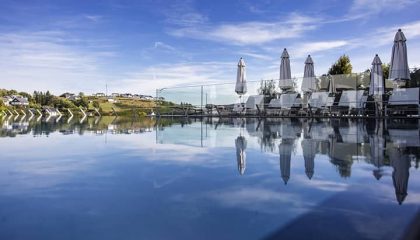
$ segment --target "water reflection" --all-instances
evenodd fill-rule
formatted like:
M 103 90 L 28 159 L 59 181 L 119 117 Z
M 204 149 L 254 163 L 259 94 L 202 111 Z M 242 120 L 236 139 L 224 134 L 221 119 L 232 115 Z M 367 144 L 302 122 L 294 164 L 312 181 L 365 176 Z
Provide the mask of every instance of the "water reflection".
M 316 174 L 315 163 L 317 156 L 326 156 L 342 178 L 350 178 L 352 174 L 352 167 L 355 162 L 363 162 L 372 166 L 372 174 L 375 179 L 380 180 L 384 174 L 383 167 L 392 167 L 392 177 L 395 189 L 396 201 L 401 204 L 407 194 L 407 187 L 409 179 L 409 168 L 413 162 L 418 169 L 420 142 L 419 125 L 418 121 L 403 122 L 381 121 L 377 120 L 371 121 L 363 121 L 359 120 L 353 121 L 340 119 L 323 120 L 274 119 L 206 119 L 206 125 L 214 125 L 216 126 L 205 130 L 207 138 L 216 138 L 216 141 L 201 140 L 209 144 L 204 147 L 217 147 L 224 143 L 217 142 L 218 131 L 226 138 L 229 134 L 229 130 L 235 131 L 244 125 L 247 132 L 247 138 L 256 139 L 261 151 L 275 153 L 278 148 L 280 175 L 286 185 L 292 177 L 291 172 L 293 156 L 299 155 L 303 157 L 305 173 L 308 179 L 312 179 Z M 246 137 L 241 135 L 236 138 L 235 142 L 238 170 L 242 176 L 245 169 L 245 157 Z M 166 136 L 162 132 L 159 136 L 167 143 L 173 141 L 173 136 Z M 179 135 L 175 142 L 180 142 Z
M 418 121 L 401 122 L 376 120 L 370 121 L 338 119 L 322 120 L 310 119 L 254 119 L 227 118 L 185 119 L 162 119 L 158 120 L 147 118 L 141 120 L 111 117 L 93 118 L 88 118 L 82 121 L 74 119 L 19 117 L 7 117 L 1 119 L 0 137 L 15 137 L 20 135 L 47 136 L 55 132 L 65 135 L 77 134 L 82 135 L 87 133 L 96 135 L 113 134 L 139 134 L 156 131 L 156 143 L 167 143 L 203 147 L 235 147 L 236 153 L 236 163 L 239 174 L 244 176 L 247 165 L 247 148 L 258 149 L 262 152 L 278 154 L 279 160 L 280 177 L 286 185 L 293 177 L 291 169 L 294 164 L 294 156 L 302 156 L 304 172 L 309 180 L 317 177 L 316 160 L 326 156 L 341 178 L 350 178 L 352 174 L 352 167 L 355 162 L 369 164 L 374 178 L 380 181 L 386 173 L 385 168 L 392 169 L 392 178 L 396 199 L 399 204 L 403 203 L 408 193 L 409 171 L 412 165 L 418 168 L 420 153 L 420 125 Z M 232 135 L 232 140 L 227 141 Z
M 45 118 L 39 117 L 36 119 L 32 117 L 27 117 L 23 117 L 15 120 L 14 118 L 8 117 L 1 120 L 0 137 L 15 137 L 19 135 L 47 136 L 56 132 L 61 133 L 65 135 L 74 134 L 82 135 L 86 133 L 101 134 L 109 133 L 112 134 L 133 134 L 153 131 L 156 124 L 156 120 L 146 118 L 139 121 L 139 119 L 133 119 L 113 117 L 107 117 L 87 118 L 80 120 L 71 118 L 65 119 L 59 117 L 55 118 L 49 117 Z M 169 120 L 161 122 L 161 127 L 169 126 L 174 122 Z
M 242 136 L 238 136 L 238 137 L 235 141 L 236 153 L 238 169 L 240 175 L 243 175 L 245 171 L 246 167 L 246 155 L 245 151 L 246 147 L 246 139 Z

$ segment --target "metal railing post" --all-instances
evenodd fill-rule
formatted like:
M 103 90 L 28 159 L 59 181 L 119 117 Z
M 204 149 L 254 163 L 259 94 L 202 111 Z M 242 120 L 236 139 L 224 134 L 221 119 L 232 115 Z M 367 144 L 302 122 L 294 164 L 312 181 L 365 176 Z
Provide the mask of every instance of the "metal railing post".
M 203 115 L 203 85 L 201 85 L 201 115 Z

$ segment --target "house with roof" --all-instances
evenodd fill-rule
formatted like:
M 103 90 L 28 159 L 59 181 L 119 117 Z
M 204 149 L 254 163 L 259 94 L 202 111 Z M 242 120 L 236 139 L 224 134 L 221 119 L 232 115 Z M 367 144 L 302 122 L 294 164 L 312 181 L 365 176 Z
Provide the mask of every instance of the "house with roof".
M 148 100 L 153 100 L 154 99 L 153 96 L 147 95 L 141 95 L 141 99 Z
M 93 96 L 98 97 L 104 97 L 107 95 L 104 93 L 95 93 L 97 94 L 93 94 Z
M 122 94 L 121 97 L 126 98 L 133 98 L 133 95 L 130 93 L 124 93 L 126 94 Z
M 65 98 L 69 100 L 74 101 L 79 100 L 79 96 L 75 95 L 77 94 L 71 93 L 65 92 L 67 93 L 65 93 L 59 96 Z
M 27 98 L 19 96 L 14 96 L 14 98 L 9 103 L 10 105 L 15 106 L 28 106 L 29 104 L 29 102 Z

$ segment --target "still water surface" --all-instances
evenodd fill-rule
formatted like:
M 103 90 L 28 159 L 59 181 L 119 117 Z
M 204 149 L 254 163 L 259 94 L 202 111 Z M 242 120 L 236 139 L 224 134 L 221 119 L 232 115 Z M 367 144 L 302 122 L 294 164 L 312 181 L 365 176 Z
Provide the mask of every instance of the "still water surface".
M 82 121 L 74 120 L 2 118 L 0 134 L 0 239 L 279 239 L 403 239 L 414 229 L 418 229 L 420 198 L 420 173 L 418 169 L 420 154 L 420 125 L 418 121 L 410 122 L 329 120 L 251 119 L 164 119 L 158 121 L 151 119 L 137 120 L 107 117 Z

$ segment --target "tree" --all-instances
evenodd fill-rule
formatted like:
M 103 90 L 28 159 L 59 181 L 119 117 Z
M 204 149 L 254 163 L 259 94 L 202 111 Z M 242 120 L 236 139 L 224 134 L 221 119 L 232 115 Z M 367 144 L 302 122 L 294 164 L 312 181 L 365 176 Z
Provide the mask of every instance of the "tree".
M 86 97 L 82 95 L 82 97 L 80 97 L 76 102 L 75 100 L 75 105 L 79 107 L 82 106 L 80 107 L 88 108 L 89 106 L 89 102 L 87 98 L 88 97 Z
M 260 95 L 264 95 L 265 102 L 267 103 L 276 96 L 276 86 L 274 80 L 261 80 L 260 85 L 260 89 L 259 87 L 258 92 Z
M 48 91 L 44 94 L 45 93 L 41 92 L 34 91 L 33 96 L 33 102 L 42 106 L 53 106 L 54 102 L 54 100 L 55 96 L 53 95 Z
M 64 108 L 69 109 L 74 108 L 76 107 L 74 103 L 71 101 L 67 99 L 58 97 L 54 97 L 53 103 L 54 107 L 64 109 Z
M 100 107 L 100 105 L 98 101 L 93 101 L 93 107 L 98 108 Z
M 384 79 L 388 79 L 389 78 L 389 74 L 390 64 L 382 64 L 383 75 Z
M 17 94 L 28 99 L 29 102 L 32 102 L 32 96 L 29 94 L 25 92 L 20 92 Z
M 410 86 L 413 87 L 415 87 L 420 86 L 420 69 L 414 69 L 410 74 L 410 78 L 411 78 L 410 82 Z
M 346 55 L 342 55 L 330 68 L 328 72 L 328 74 L 333 75 L 347 74 L 351 74 L 352 72 L 352 66 L 350 60 L 350 58 Z

